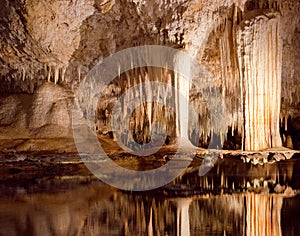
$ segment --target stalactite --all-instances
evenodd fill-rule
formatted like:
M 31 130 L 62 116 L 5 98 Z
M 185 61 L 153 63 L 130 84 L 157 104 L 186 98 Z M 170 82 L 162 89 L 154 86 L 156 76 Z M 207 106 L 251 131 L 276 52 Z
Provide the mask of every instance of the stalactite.
M 120 79 L 121 73 L 121 66 L 119 62 L 118 67 L 118 79 Z
M 175 123 L 176 122 L 175 126 L 176 128 L 176 135 L 177 137 L 180 136 L 180 129 L 179 112 L 179 108 L 177 105 L 175 108 L 176 119 Z M 178 73 L 175 73 L 174 79 L 174 83 L 175 91 L 178 91 L 179 84 L 178 83 Z M 179 98 L 178 93 L 175 93 L 175 104 L 179 104 L 178 103 Z
M 81 66 L 78 66 L 77 70 L 78 76 L 78 80 L 80 83 L 81 79 Z
M 61 70 L 61 79 L 63 83 L 65 80 L 66 66 L 63 66 Z
M 172 85 L 186 97 L 192 96 L 189 101 L 181 101 L 177 93 L 172 94 L 176 105 L 174 113 L 176 117 L 157 104 L 153 103 L 142 104 L 134 113 L 130 127 L 142 136 L 143 142 L 147 138 L 145 133 L 151 133 L 152 126 L 156 121 L 173 121 L 166 124 L 167 130 L 171 130 L 170 125 L 175 129 L 173 136 L 187 139 L 195 136 L 202 137 L 206 141 L 217 144 L 214 148 L 221 148 L 219 144 L 226 140 L 229 126 L 233 136 L 237 130 L 242 138 L 242 150 L 258 150 L 282 145 L 279 133 L 279 119 L 281 66 L 281 41 L 279 35 L 279 15 L 271 10 L 265 11 L 248 12 L 237 5 L 230 8 L 228 16 L 224 20 L 215 30 L 222 32 L 219 42 L 221 69 L 222 67 L 221 81 L 199 79 L 198 87 L 190 89 L 190 85 L 181 76 L 176 73 L 169 74 L 168 70 L 164 68 L 160 69 L 148 67 L 130 70 L 121 75 L 121 66 L 118 64 L 118 78 L 124 80 L 122 87 L 123 92 L 132 87 L 137 86 L 133 93 L 126 96 L 122 102 L 123 115 L 127 117 L 128 107 L 134 99 L 139 98 L 141 104 L 143 96 L 150 100 L 157 96 L 162 97 L 164 104 L 168 103 L 169 92 L 159 88 L 154 88 L 150 91 L 143 91 L 142 83 L 152 81 L 161 81 L 166 84 Z M 187 110 L 186 107 L 193 107 L 196 111 L 196 115 Z M 226 112 L 219 109 L 226 105 Z M 132 67 L 133 65 L 132 55 L 129 59 Z M 213 19 L 213 15 L 208 13 L 207 17 Z M 220 114 L 225 114 L 225 117 L 220 117 Z M 184 66 L 189 69 L 189 64 Z M 208 97 L 202 96 L 208 93 Z M 199 92 L 195 96 L 195 91 Z M 260 3 L 260 7 L 264 6 Z
M 51 80 L 51 75 L 52 71 L 51 70 L 51 66 L 48 66 L 48 68 L 47 81 L 50 82 Z
M 281 146 L 281 140 L 279 132 L 279 120 L 281 93 L 281 42 L 279 34 L 279 15 L 269 11 L 266 16 L 259 15 L 252 19 L 244 21 L 237 33 L 239 67 L 242 90 L 242 97 L 244 113 L 244 136 L 245 150 L 258 150 L 273 147 Z
M 24 67 L 22 69 L 22 81 L 25 81 L 26 75 L 26 71 Z
M 57 84 L 59 79 L 59 68 L 57 65 L 54 69 L 54 83 Z
M 237 5 L 234 5 L 230 10 L 227 17 L 224 19 L 224 23 L 221 24 L 222 32 L 219 42 L 220 54 L 220 59 L 222 71 L 221 78 L 222 82 L 221 84 L 222 90 L 222 94 L 226 104 L 226 122 L 229 127 L 231 127 L 232 131 L 237 130 L 241 134 L 243 131 L 243 126 L 242 105 L 239 92 L 241 89 L 238 66 L 237 49 L 235 33 L 239 23 L 241 20 L 242 9 Z

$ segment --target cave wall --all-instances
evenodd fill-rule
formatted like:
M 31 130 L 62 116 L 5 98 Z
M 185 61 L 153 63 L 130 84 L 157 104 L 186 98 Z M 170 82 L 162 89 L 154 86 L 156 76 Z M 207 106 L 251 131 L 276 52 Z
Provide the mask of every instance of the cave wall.
M 248 12 L 272 8 L 280 17 L 279 35 L 282 42 L 282 49 L 281 98 L 282 103 L 280 111 L 281 124 L 288 127 L 282 132 L 284 142 L 290 134 L 293 138 L 294 148 L 297 147 L 298 132 L 290 133 L 291 127 L 298 127 L 296 120 L 299 115 L 299 83 L 300 77 L 299 46 L 300 42 L 299 33 L 300 3 L 296 0 L 247 1 L 243 0 L 212 1 L 183 1 L 179 0 L 165 1 L 150 0 L 146 1 L 105 0 L 73 1 L 1 0 L 0 19 L 0 56 L 1 128 L 1 138 L 52 138 L 57 135 L 71 137 L 70 123 L 71 105 L 70 101 L 79 84 L 93 66 L 102 61 L 105 57 L 123 49 L 134 46 L 148 44 L 164 45 L 184 50 L 197 59 L 209 72 L 214 79 L 215 87 L 219 87 L 224 97 L 227 109 L 225 126 L 213 131 L 225 140 L 228 127 L 241 133 L 244 128 L 240 94 L 236 92 L 240 85 L 240 78 L 234 34 Z M 193 126 L 199 129 L 203 120 L 199 117 L 192 120 Z M 191 99 L 196 106 L 201 99 L 192 90 Z M 211 133 L 209 126 L 204 135 L 206 140 Z M 291 121 L 287 126 L 289 116 Z M 237 148 L 244 148 L 238 144 Z M 65 130 L 60 132 L 62 126 Z

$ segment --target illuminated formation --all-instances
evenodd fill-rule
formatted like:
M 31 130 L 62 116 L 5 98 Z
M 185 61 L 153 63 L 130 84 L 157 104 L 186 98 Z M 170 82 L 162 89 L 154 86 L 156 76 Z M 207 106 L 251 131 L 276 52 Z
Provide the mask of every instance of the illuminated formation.
M 119 74 L 120 80 L 110 84 L 99 101 L 95 119 L 98 135 L 114 138 L 109 125 L 111 112 L 118 98 L 132 86 L 140 87 L 122 102 L 122 112 L 126 115 L 131 102 L 137 98 L 144 96 L 149 99 L 159 97 L 165 102 L 165 106 L 153 103 L 141 104 L 131 115 L 129 130 L 123 130 L 125 119 L 119 122 L 120 132 L 124 141 L 128 144 L 136 142 L 143 144 L 150 142 L 149 135 L 153 132 L 155 123 L 159 122 L 163 125 L 167 135 L 166 144 L 174 144 L 178 138 L 189 139 L 196 146 L 207 148 L 254 151 L 283 146 L 299 150 L 300 124 L 299 102 L 300 98 L 300 49 L 299 30 L 300 2 L 296 0 L 273 0 L 183 1 L 179 0 L 165 1 L 152 0 L 146 1 L 137 0 L 121 2 L 113 0 L 103 1 L 84 0 L 39 2 L 35 1 L 7 1 L 3 8 L 0 45 L 1 62 L 0 79 L 0 91 L 4 96 L 0 103 L 0 138 L 8 149 L 18 146 L 17 151 L 52 150 L 69 148 L 65 151 L 74 151 L 71 123 L 72 99 L 90 70 L 106 58 L 124 49 L 145 45 L 159 45 L 173 48 L 186 52 L 198 62 L 208 73 L 211 81 L 199 74 L 189 85 L 182 79 L 181 75 L 165 68 L 138 68 Z M 180 101 L 178 93 L 170 90 L 156 89 L 145 91 L 137 84 L 150 82 L 160 82 L 173 87 L 185 95 L 189 95 L 189 101 Z M 175 67 L 185 64 L 174 56 Z M 64 138 L 63 143 L 52 138 Z M 186 65 L 186 69 L 193 73 L 193 69 Z M 170 110 L 169 105 L 175 106 L 175 111 Z M 18 139 L 25 140 L 20 146 Z M 10 138 L 15 142 L 5 142 Z M 115 71 L 120 69 L 116 64 Z M 69 145 L 62 145 L 65 141 Z M 192 107 L 196 113 L 191 112 Z

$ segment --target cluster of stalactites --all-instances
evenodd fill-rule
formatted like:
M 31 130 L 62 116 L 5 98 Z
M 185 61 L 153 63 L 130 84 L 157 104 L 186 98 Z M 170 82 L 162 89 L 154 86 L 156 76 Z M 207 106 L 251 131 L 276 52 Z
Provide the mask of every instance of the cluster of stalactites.
M 60 81 L 63 82 L 65 81 L 65 75 L 67 67 L 66 65 L 61 66 L 55 65 L 50 65 L 44 64 L 44 68 L 42 72 L 41 70 L 41 75 L 36 77 L 32 71 L 31 68 L 29 68 L 25 66 L 21 67 L 19 71 L 21 72 L 14 77 L 22 79 L 23 82 L 30 81 L 37 79 L 41 79 L 48 82 L 52 82 L 56 84 Z
M 237 130 L 241 133 L 243 132 L 243 121 L 242 110 L 243 106 L 242 106 L 240 94 L 241 94 L 241 86 L 238 65 L 236 34 L 235 33 L 238 26 L 242 21 L 244 13 L 241 9 L 236 6 L 230 10 L 229 17 L 225 19 L 223 24 L 221 24 L 220 29 L 223 33 L 219 41 L 220 54 L 221 70 L 221 84 L 222 94 L 224 99 L 226 103 L 226 120 L 228 125 L 232 131 Z
M 280 18 L 277 12 L 280 8 L 280 2 L 276 1 L 269 1 L 268 3 L 261 1 L 254 6 L 246 5 L 244 10 L 235 7 L 231 10 L 229 15 L 220 27 L 222 34 L 219 41 L 220 51 L 220 58 L 222 71 L 221 78 L 221 85 L 223 97 L 226 102 L 226 119 L 232 130 L 238 130 L 242 137 L 242 149 L 249 150 L 256 150 L 279 146 L 281 145 L 281 140 L 279 134 L 279 122 L 281 91 L 281 70 L 282 42 L 279 34 L 280 30 Z M 270 7 L 273 9 L 265 10 L 262 9 Z M 245 10 L 254 10 L 246 13 Z
M 102 94 L 102 96 L 99 100 L 97 110 L 96 119 L 100 130 L 104 125 L 110 125 L 111 113 L 112 111 L 120 114 L 124 119 L 119 120 L 115 125 L 119 126 L 113 128 L 120 132 L 126 143 L 133 142 L 132 137 L 139 143 L 145 143 L 150 141 L 149 139 L 152 129 L 155 124 L 160 123 L 162 128 L 166 130 L 155 130 L 159 133 L 162 133 L 166 132 L 169 137 L 175 139 L 177 131 L 176 131 L 179 127 L 177 122 L 175 105 L 174 105 L 176 97 L 175 86 L 175 79 L 174 72 L 167 70 L 169 69 L 149 67 L 142 67 L 127 71 L 122 74 L 106 87 Z M 160 82 L 170 86 L 157 86 L 150 82 Z M 120 107 L 115 107 L 118 99 L 120 102 Z M 139 106 L 133 109 L 133 104 L 137 104 L 138 102 Z M 149 86 L 152 88 L 145 90 L 145 85 Z M 125 117 L 130 117 L 129 119 L 125 119 Z M 153 101 L 151 102 L 144 102 L 146 101 Z
M 4 82 L 1 86 L 1 90 L 3 93 L 26 92 L 31 94 L 35 91 L 37 87 L 46 82 L 51 82 L 56 84 L 63 83 L 71 82 L 66 80 L 66 75 L 67 65 L 43 64 L 39 64 L 41 65 L 35 67 L 28 65 L 24 65 L 19 68 L 13 73 L 11 73 L 3 78 Z M 80 82 L 81 76 L 80 67 L 78 67 L 78 74 L 75 78 L 75 82 L 78 78 Z M 71 84 L 72 91 L 73 89 L 73 81 Z
M 225 140 L 228 130 L 228 126 L 224 119 L 225 107 L 220 91 L 213 80 L 207 80 L 200 78 L 192 83 L 188 83 L 181 75 L 167 69 L 148 67 L 133 69 L 125 72 L 107 86 L 98 102 L 96 117 L 97 125 L 100 130 L 105 129 L 104 126 L 110 125 L 111 111 L 116 112 L 124 117 L 130 116 L 130 119 L 120 119 L 117 123 L 118 127 L 113 127 L 119 131 L 124 131 L 121 136 L 128 136 L 123 139 L 130 143 L 132 138 L 130 131 L 135 136 L 135 140 L 140 142 L 148 142 L 147 137 L 151 132 L 153 126 L 158 123 L 162 124 L 170 141 L 175 140 L 179 137 L 182 139 L 193 138 L 198 141 L 195 145 L 199 145 L 199 136 L 204 136 L 206 140 L 216 133 L 221 142 Z M 143 85 L 151 82 L 160 82 L 168 86 L 162 86 L 150 85 L 146 91 Z M 132 108 L 133 104 L 137 102 L 141 105 L 134 110 Z M 115 111 L 115 108 L 118 99 L 121 105 Z M 158 97 L 161 103 L 156 103 Z M 153 101 L 145 103 L 144 100 Z M 192 84 L 196 86 L 190 89 Z M 162 130 L 156 130 L 159 132 L 165 132 Z M 220 144 L 219 146 L 213 148 L 221 148 Z M 125 123 L 129 121 L 129 125 Z
M 46 76 L 48 82 L 54 82 L 56 85 L 59 81 L 64 82 L 65 80 L 66 66 L 49 66 L 45 65 L 44 68 L 44 72 Z M 79 77 L 78 75 L 79 79 L 80 79 L 80 74 Z

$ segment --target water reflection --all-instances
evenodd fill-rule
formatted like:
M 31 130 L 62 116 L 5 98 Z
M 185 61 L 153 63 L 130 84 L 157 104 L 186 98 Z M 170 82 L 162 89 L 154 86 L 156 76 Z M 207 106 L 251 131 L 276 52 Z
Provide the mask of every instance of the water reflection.
M 57 177 L 41 179 L 34 183 L 26 185 L 10 186 L 10 191 L 6 191 L 5 184 L 0 182 L 0 235 L 110 235 L 178 235 L 260 235 L 296 235 L 299 231 L 299 223 L 300 199 L 298 195 L 290 197 L 282 190 L 280 194 L 275 194 L 274 185 L 291 186 L 294 190 L 299 188 L 299 161 L 292 161 L 265 167 L 255 166 L 236 168 L 233 161 L 229 166 L 225 163 L 215 166 L 207 176 L 199 177 L 197 169 L 192 168 L 183 176 L 164 188 L 153 191 L 138 193 L 123 192 L 108 186 L 94 179 Z
M 248 193 L 218 196 L 200 196 L 172 198 L 163 195 L 122 193 L 99 183 L 91 183 L 86 186 L 79 186 L 74 189 L 56 193 L 47 193 L 23 194 L 12 197 L 0 197 L 0 229 L 1 235 L 150 235 L 268 235 L 282 235 L 282 207 L 291 208 L 285 201 L 289 201 L 278 195 Z M 293 217 L 284 208 L 285 217 Z M 297 210 L 293 209 L 291 214 L 295 214 L 300 208 L 298 203 Z

